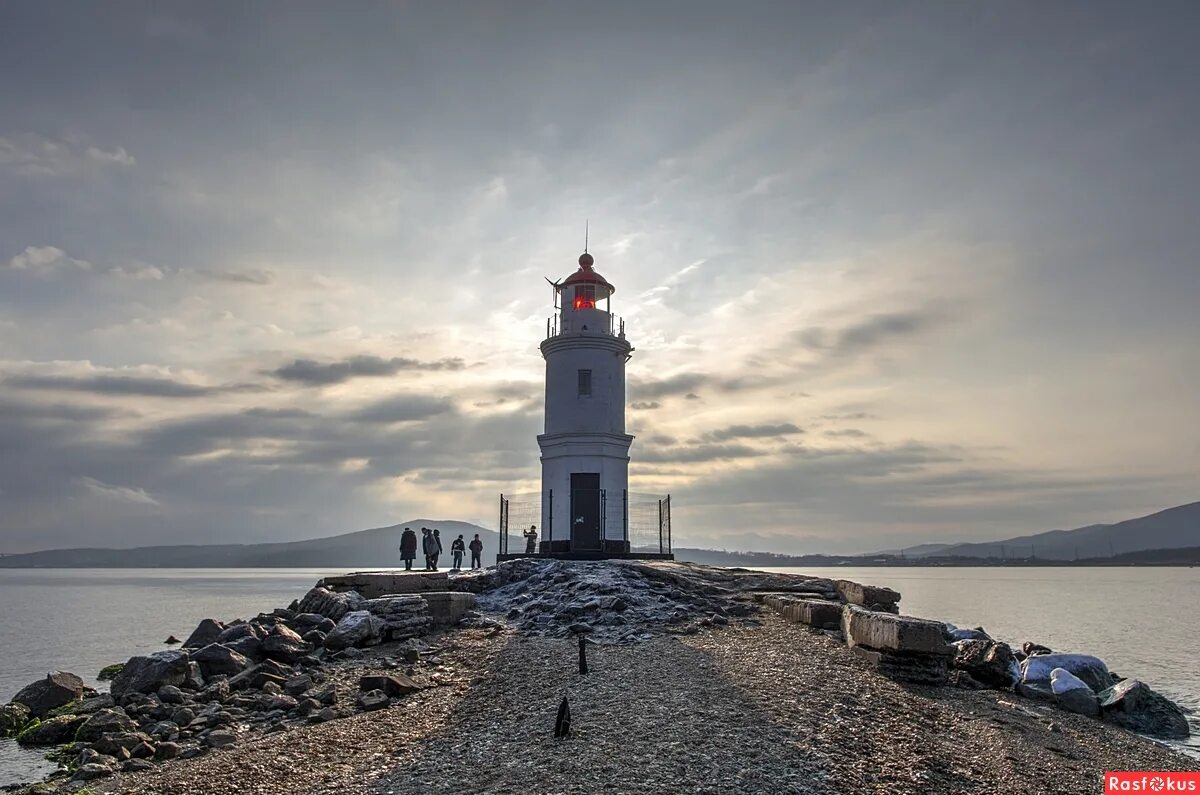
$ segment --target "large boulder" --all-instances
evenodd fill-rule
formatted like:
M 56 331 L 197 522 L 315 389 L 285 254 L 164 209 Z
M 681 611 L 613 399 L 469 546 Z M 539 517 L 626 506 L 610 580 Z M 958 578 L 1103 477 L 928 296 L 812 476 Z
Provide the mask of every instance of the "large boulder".
M 138 724 L 120 708 L 111 709 L 103 709 L 90 716 L 79 728 L 75 739 L 84 742 L 94 742 L 107 733 L 137 732 Z
M 952 643 L 955 653 L 952 665 L 955 669 L 965 671 L 974 679 L 990 687 L 1000 689 L 1011 689 L 1020 679 L 1020 668 L 1010 647 L 1005 643 L 981 639 L 967 639 Z
M 1023 684 L 1045 689 L 1050 687 L 1053 671 L 1057 668 L 1064 669 L 1086 683 L 1094 692 L 1098 693 L 1112 686 L 1114 679 L 1104 662 L 1098 658 L 1090 655 L 1055 653 L 1031 655 L 1021 662 L 1021 680 Z
M 381 642 L 385 624 L 383 620 L 366 610 L 357 610 L 345 614 L 325 639 L 325 648 L 332 650 L 375 645 Z
M 110 690 L 113 696 L 118 699 L 129 693 L 153 693 L 166 684 L 180 686 L 187 678 L 189 657 L 187 652 L 179 650 L 170 650 L 130 658 L 120 673 L 113 679 Z
M 1137 679 L 1126 679 L 1099 693 L 1101 716 L 1104 720 L 1137 732 L 1164 739 L 1182 739 L 1189 736 L 1190 730 L 1186 716 L 1178 706 Z
M 298 634 L 282 624 L 277 624 L 261 642 L 261 651 L 264 657 L 288 664 L 294 664 L 301 658 L 313 651 L 313 646 L 302 639 Z
M 224 624 L 211 618 L 204 618 L 184 643 L 183 647 L 187 649 L 200 648 L 216 642 L 221 634 L 226 628 Z
M 72 741 L 79 726 L 87 720 L 86 716 L 70 715 L 61 715 L 41 720 L 34 720 L 17 735 L 17 742 L 22 745 L 59 745 Z
M 14 736 L 30 721 L 30 711 L 28 706 L 18 703 L 11 703 L 0 707 L 0 739 Z
M 55 709 L 81 699 L 84 686 L 81 678 L 71 673 L 56 671 L 50 673 L 43 679 L 34 682 L 21 689 L 11 701 L 28 707 L 31 718 L 40 718 Z
M 849 647 L 865 646 L 871 649 L 897 654 L 923 654 L 951 656 L 955 650 L 943 639 L 943 625 L 939 622 L 869 610 L 853 604 L 846 604 L 842 610 L 842 630 Z
M 1081 679 L 1063 668 L 1055 668 L 1051 674 L 1051 690 L 1054 694 L 1058 704 L 1066 710 L 1091 717 L 1097 717 L 1100 711 L 1098 698 L 1089 685 Z
M 297 613 L 311 613 L 318 614 L 337 622 L 350 612 L 362 610 L 363 597 L 355 591 L 337 592 L 329 590 L 321 586 L 317 586 L 310 590 L 300 601 L 297 607 Z
M 218 675 L 235 676 L 248 668 L 251 664 L 247 657 L 228 647 L 218 643 L 212 643 L 192 653 L 191 660 L 199 665 L 202 675 L 207 679 Z

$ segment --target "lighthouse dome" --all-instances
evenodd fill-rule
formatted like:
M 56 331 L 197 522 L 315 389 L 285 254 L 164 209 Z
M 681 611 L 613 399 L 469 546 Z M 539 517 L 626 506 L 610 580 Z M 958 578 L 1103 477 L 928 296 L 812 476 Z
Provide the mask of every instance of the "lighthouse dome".
M 563 288 L 576 285 L 596 285 L 597 298 L 603 298 L 615 292 L 615 287 L 600 274 L 593 269 L 594 259 L 589 253 L 585 252 L 579 257 L 579 269 L 560 284 Z

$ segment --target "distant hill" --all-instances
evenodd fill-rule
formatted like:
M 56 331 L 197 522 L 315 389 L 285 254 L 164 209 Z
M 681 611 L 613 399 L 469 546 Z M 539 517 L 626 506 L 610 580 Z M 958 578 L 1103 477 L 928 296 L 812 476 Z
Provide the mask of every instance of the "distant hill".
M 945 546 L 932 552 L 914 552 L 917 548 L 905 549 L 906 557 L 1036 558 L 1058 560 L 1105 558 L 1143 550 L 1161 550 L 1200 546 L 1200 502 L 1195 502 L 1113 524 L 1095 524 L 1071 530 L 1058 530 L 982 543 L 965 543 Z
M 127 549 L 80 548 L 53 550 L 0 557 L 0 568 L 257 568 L 280 567 L 311 568 L 392 568 L 400 565 L 398 546 L 403 527 L 410 527 L 419 534 L 421 526 L 440 529 L 445 553 L 442 560 L 448 567 L 450 542 L 461 532 L 468 543 L 477 532 L 484 544 L 483 565 L 494 565 L 498 542 L 498 533 L 463 521 L 417 519 L 391 526 L 369 529 L 337 536 L 295 542 L 239 545 L 199 545 L 142 547 Z M 418 562 L 423 565 L 419 549 Z

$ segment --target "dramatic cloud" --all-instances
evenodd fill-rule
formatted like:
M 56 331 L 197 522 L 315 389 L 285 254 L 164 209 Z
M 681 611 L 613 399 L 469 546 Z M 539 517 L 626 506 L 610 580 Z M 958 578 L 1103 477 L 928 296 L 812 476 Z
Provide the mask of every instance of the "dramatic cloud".
M 679 10 L 656 4 L 549 4 L 506 11 L 438 4 L 377 4 L 353 14 L 293 14 L 282 26 L 269 6 L 92 7 L 50 3 L 7 4 L 0 12 L 5 37 L 0 149 L 0 553 L 47 546 L 294 539 L 435 515 L 495 524 L 496 495 L 537 489 L 545 364 L 538 347 L 553 327 L 551 281 L 574 273 L 587 218 L 596 268 L 617 287 L 610 305 L 634 350 L 626 368 L 632 491 L 672 495 L 677 544 L 861 551 L 939 540 L 975 540 L 1125 518 L 1194 499 L 1200 456 L 1200 329 L 1197 232 L 1200 98 L 1192 84 L 1200 55 L 1175 10 L 1103 4 L 1085 14 L 1057 5 L 894 4 L 887 6 L 776 4 L 741 8 L 732 28 L 728 4 L 700 0 Z
M 461 370 L 465 365 L 461 358 L 447 358 L 430 362 L 398 357 L 387 359 L 375 356 L 361 355 L 337 362 L 321 363 L 306 359 L 297 359 L 291 363 L 273 370 L 270 374 L 284 380 L 297 382 L 312 386 L 320 386 L 342 383 L 354 378 L 391 376 L 402 371 L 428 371 Z
M 51 246 L 30 246 L 11 258 L 8 262 L 9 269 L 43 274 L 59 270 L 67 270 L 88 271 L 92 269 L 91 263 L 68 256 L 62 249 Z
M 79 481 L 86 491 L 94 495 L 120 502 L 148 505 L 158 505 L 159 503 L 147 494 L 144 489 L 139 489 L 112 485 L 89 477 L 80 477 Z
M 711 431 L 705 435 L 707 439 L 720 442 L 736 439 L 769 438 L 774 438 L 803 433 L 802 429 L 792 423 L 782 423 L 778 424 L 735 425 Z
M 124 148 L 119 146 L 108 149 L 74 140 L 58 140 L 43 136 L 29 134 L 15 137 L 0 137 L 0 169 L 8 168 L 23 176 L 30 177 L 62 177 L 76 175 L 89 169 L 108 167 L 129 167 L 136 164 L 136 160 Z
M 8 377 L 2 382 L 6 385 L 22 389 L 86 392 L 101 395 L 133 395 L 151 397 L 182 398 L 197 398 L 211 395 L 224 390 L 223 388 L 196 385 L 165 378 L 104 375 L 81 376 L 25 375 Z
M 397 395 L 374 403 L 354 412 L 350 416 L 354 419 L 362 422 L 388 424 L 416 421 L 453 411 L 455 407 L 449 401 L 412 395 Z

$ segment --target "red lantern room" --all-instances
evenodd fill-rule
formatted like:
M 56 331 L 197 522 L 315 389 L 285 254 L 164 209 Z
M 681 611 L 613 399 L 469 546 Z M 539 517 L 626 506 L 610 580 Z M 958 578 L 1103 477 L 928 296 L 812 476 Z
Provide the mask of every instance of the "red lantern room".
M 563 334 L 613 334 L 621 337 L 623 333 L 619 323 L 615 326 L 610 312 L 612 295 L 616 288 L 593 268 L 594 260 L 591 254 L 585 252 L 578 259 L 579 269 L 563 281 L 555 284 L 557 307 L 560 311 L 553 328 L 548 324 L 548 337 Z
M 616 289 L 601 275 L 593 269 L 594 258 L 586 252 L 579 257 L 579 269 L 562 283 L 559 288 L 564 295 L 564 303 L 568 303 L 574 310 L 587 309 L 595 309 L 599 300 L 607 300 Z

